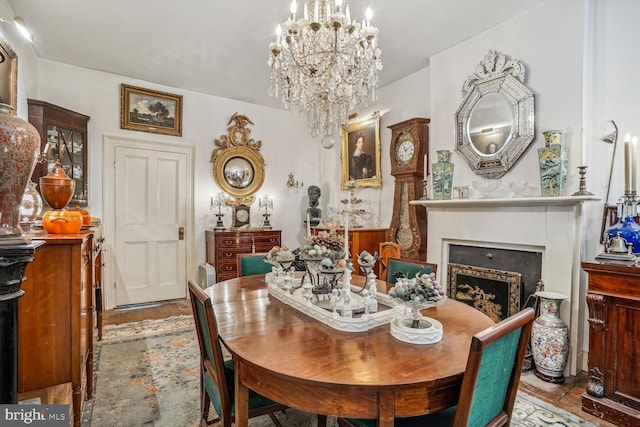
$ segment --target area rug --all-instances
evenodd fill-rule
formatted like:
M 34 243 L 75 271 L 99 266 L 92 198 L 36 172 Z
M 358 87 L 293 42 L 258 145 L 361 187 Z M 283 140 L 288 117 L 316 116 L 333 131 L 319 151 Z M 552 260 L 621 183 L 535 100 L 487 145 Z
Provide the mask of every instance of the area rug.
M 143 426 L 166 427 L 197 427 L 199 410 L 199 351 L 192 316 L 178 316 L 167 319 L 143 321 L 116 326 L 105 326 L 102 341 L 96 343 L 94 373 L 94 398 L 85 402 L 82 420 L 82 427 L 132 427 Z M 593 427 L 597 426 L 563 410 L 556 408 L 520 391 L 517 397 L 511 426 L 522 427 L 555 426 L 576 426 Z M 292 409 L 276 415 L 284 426 L 301 427 L 316 427 L 316 415 Z M 253 427 L 269 427 L 274 426 L 268 416 L 252 418 L 248 424 Z M 329 416 L 327 426 L 332 427 L 338 426 L 334 418 Z

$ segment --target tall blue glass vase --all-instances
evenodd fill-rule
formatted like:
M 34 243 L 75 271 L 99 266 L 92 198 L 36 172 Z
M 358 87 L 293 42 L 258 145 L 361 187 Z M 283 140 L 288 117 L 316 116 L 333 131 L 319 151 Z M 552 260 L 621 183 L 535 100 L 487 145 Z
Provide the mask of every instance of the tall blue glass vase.
M 452 187 L 454 164 L 449 161 L 451 151 L 447 150 L 437 150 L 436 152 L 438 161 L 432 164 L 433 200 L 447 200 L 451 199 L 452 193 Z

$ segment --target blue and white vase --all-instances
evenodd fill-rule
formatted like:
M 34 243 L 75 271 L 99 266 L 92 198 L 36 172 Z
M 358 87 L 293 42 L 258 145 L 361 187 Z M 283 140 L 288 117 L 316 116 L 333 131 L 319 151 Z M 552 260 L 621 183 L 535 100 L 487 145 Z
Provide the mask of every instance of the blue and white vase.
M 566 299 L 566 295 L 553 292 L 539 291 L 534 294 L 539 298 L 540 315 L 534 320 L 531 333 L 531 347 L 535 368 L 535 375 L 545 381 L 555 383 L 563 383 L 565 379 L 564 372 L 568 358 L 569 344 L 569 336 L 568 327 L 560 317 L 559 313 L 561 302 Z
M 538 149 L 539 167 L 540 171 L 541 197 L 560 196 L 564 195 L 567 180 L 568 162 L 568 148 L 562 145 L 562 131 L 557 130 L 543 132 L 545 139 L 545 147 Z
M 451 151 L 447 150 L 437 150 L 436 152 L 438 161 L 432 164 L 432 170 L 433 200 L 449 200 L 452 196 L 452 188 L 454 164 L 449 161 Z

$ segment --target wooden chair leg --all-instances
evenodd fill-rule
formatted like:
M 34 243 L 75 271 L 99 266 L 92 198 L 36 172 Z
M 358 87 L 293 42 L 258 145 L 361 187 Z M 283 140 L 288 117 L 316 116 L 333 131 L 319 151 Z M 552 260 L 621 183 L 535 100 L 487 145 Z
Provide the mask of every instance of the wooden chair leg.
M 317 426 L 320 427 L 326 427 L 327 423 L 327 416 L 325 415 L 318 414 L 317 417 Z
M 269 412 L 268 414 L 274 424 L 278 427 L 282 427 L 282 425 L 276 417 L 273 412 Z

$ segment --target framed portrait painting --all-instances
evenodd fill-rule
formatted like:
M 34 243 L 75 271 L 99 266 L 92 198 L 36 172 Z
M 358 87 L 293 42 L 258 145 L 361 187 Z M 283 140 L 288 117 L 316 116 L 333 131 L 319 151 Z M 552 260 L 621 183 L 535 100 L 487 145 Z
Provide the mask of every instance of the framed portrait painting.
M 182 136 L 182 96 L 128 85 L 121 83 L 121 128 L 131 130 L 178 136 Z
M 382 187 L 380 144 L 380 112 L 375 112 L 368 117 L 350 122 L 342 127 L 342 139 L 341 160 L 342 166 L 341 189 L 346 190 L 346 183 L 351 180 L 355 181 L 357 187 Z

